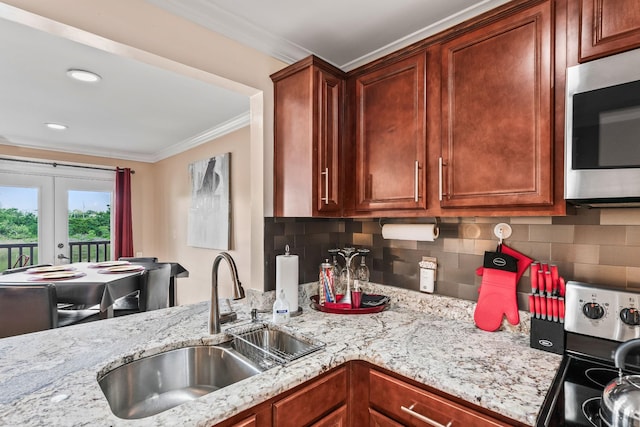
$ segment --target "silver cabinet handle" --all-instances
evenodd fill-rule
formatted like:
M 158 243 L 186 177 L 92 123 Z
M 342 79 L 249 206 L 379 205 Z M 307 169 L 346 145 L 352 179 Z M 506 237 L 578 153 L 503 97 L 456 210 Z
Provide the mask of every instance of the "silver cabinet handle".
M 419 161 L 417 160 L 415 161 L 414 176 L 414 201 L 417 202 L 419 201 Z
M 414 411 L 413 410 L 416 404 L 415 402 L 408 408 L 404 406 L 401 406 L 401 410 L 409 415 L 418 419 L 434 427 L 451 427 L 453 420 L 448 422 L 446 425 L 441 424 L 429 418 Z
M 443 158 L 439 157 L 438 169 L 439 181 L 439 188 L 438 192 L 439 196 L 439 201 L 443 201 Z
M 321 175 L 324 175 L 324 177 L 325 197 L 321 197 L 321 201 L 323 201 L 326 206 L 329 202 L 329 170 L 327 166 L 322 173 L 321 171 Z

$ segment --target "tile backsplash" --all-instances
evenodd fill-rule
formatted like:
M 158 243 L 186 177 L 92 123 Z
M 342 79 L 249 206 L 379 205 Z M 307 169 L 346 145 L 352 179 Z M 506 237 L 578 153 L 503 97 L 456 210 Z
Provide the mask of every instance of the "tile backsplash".
M 438 263 L 435 293 L 476 301 L 481 278 L 475 274 L 476 268 L 482 265 L 484 252 L 496 250 L 497 239 L 493 234 L 494 225 L 501 222 L 509 223 L 513 231 L 512 236 L 504 243 L 533 259 L 558 265 L 560 273 L 566 280 L 576 280 L 616 287 L 634 288 L 640 291 L 640 209 L 577 209 L 576 214 L 563 217 L 463 218 L 439 218 L 440 237 L 434 242 L 387 240 L 382 238 L 381 223 L 433 223 L 434 218 L 390 219 L 327 219 L 305 218 L 265 218 L 265 290 L 275 290 L 275 256 L 284 253 L 285 245 L 289 244 L 291 253 L 299 256 L 299 282 L 305 283 L 317 280 L 319 264 L 329 256 L 328 249 L 351 246 L 368 248 L 372 252 L 365 258 L 371 273 L 372 282 L 414 290 L 419 290 L 419 262 L 423 256 L 437 257 Z M 531 291 L 528 270 L 518 284 L 518 300 L 521 309 L 527 310 L 527 294 Z

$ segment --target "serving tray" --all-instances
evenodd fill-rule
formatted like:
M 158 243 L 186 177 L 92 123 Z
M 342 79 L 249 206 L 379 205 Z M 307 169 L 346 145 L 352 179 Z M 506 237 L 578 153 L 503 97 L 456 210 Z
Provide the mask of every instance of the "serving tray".
M 377 313 L 383 311 L 389 307 L 389 302 L 385 303 L 385 304 L 373 307 L 349 308 L 340 307 L 341 304 L 337 303 L 328 303 L 324 305 L 319 304 L 319 295 L 315 295 L 310 297 L 311 301 L 310 307 L 316 310 L 327 313 L 340 314 L 366 314 Z

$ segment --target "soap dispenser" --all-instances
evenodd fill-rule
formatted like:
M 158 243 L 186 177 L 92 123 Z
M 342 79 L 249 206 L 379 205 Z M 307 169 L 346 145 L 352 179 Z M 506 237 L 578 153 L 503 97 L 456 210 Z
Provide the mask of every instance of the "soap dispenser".
M 290 316 L 290 308 L 286 298 L 285 293 L 283 289 L 281 289 L 273 306 L 273 323 L 288 323 Z

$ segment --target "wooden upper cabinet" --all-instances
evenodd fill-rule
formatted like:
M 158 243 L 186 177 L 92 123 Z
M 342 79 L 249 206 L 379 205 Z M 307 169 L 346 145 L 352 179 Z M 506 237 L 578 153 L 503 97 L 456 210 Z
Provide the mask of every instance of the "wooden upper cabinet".
M 442 195 L 440 203 L 442 208 L 499 208 L 552 206 L 554 202 L 553 119 L 553 103 L 552 18 L 550 2 L 548 1 L 515 13 L 486 26 L 473 30 L 441 45 L 442 89 L 442 172 L 440 178 Z
M 581 62 L 640 47 L 640 1 L 636 0 L 573 0 L 579 2 L 579 61 Z
M 311 56 L 270 76 L 274 83 L 274 118 L 274 216 L 282 217 L 338 216 L 342 214 L 341 184 L 342 180 L 341 151 L 342 112 L 343 108 L 344 77 L 341 71 L 319 59 Z
M 355 110 L 353 114 L 355 126 L 355 211 L 419 209 L 426 209 L 426 95 L 425 91 L 426 69 L 426 53 L 421 53 L 356 77 L 354 82 L 355 102 Z

